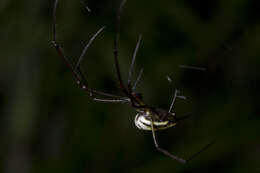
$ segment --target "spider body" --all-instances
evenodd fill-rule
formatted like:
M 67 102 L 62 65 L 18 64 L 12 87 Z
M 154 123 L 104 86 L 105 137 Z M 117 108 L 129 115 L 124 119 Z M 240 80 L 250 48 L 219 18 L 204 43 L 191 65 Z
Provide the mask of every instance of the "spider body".
M 112 103 L 126 103 L 130 105 L 137 111 L 134 122 L 138 129 L 144 130 L 148 130 L 152 131 L 153 138 L 156 149 L 164 154 L 169 157 L 182 163 L 186 163 L 190 160 L 209 147 L 212 144 L 210 143 L 204 147 L 198 152 L 193 155 L 188 159 L 183 159 L 172 154 L 167 151 L 159 146 L 155 135 L 155 131 L 160 130 L 166 129 L 174 126 L 186 117 L 176 117 L 175 113 L 172 112 L 173 106 L 176 98 L 186 98 L 178 95 L 178 90 L 176 90 L 170 106 L 168 110 L 152 107 L 144 103 L 143 99 L 142 94 L 136 92 L 136 86 L 142 75 L 144 69 L 141 69 L 137 78 L 134 84 L 132 86 L 132 74 L 133 68 L 135 61 L 136 55 L 140 44 L 141 38 L 140 34 L 132 59 L 128 74 L 128 79 L 126 87 L 122 79 L 119 66 L 118 53 L 119 30 L 119 26 L 122 10 L 127 0 L 122 0 L 121 4 L 118 11 L 116 21 L 116 32 L 114 42 L 114 58 L 117 78 L 119 83 L 119 87 L 121 90 L 124 96 L 120 96 L 97 90 L 89 87 L 87 80 L 83 73 L 81 68 L 82 62 L 87 51 L 90 46 L 95 39 L 101 32 L 105 28 L 103 27 L 96 32 L 85 46 L 76 64 L 77 65 L 72 65 L 68 58 L 66 57 L 64 52 L 57 40 L 56 27 L 56 12 L 58 0 L 54 0 L 53 17 L 53 37 L 52 44 L 56 50 L 62 60 L 71 72 L 77 85 L 84 91 L 87 92 L 92 100 L 97 102 Z
M 142 110 L 137 113 L 135 117 L 135 124 L 138 129 L 143 130 L 152 130 L 151 125 L 151 123 L 153 123 L 153 127 L 155 131 L 157 130 L 161 130 L 169 128 L 174 126 L 177 124 L 177 120 L 175 116 L 175 113 L 169 113 L 165 110 L 159 108 L 156 108 L 152 109 Z M 166 117 L 163 119 L 161 118 Z

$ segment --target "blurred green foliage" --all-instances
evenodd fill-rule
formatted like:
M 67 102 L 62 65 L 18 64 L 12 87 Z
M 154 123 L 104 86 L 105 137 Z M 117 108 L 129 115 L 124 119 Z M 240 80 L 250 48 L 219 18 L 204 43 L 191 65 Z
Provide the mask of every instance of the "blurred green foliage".
M 260 29 L 259 0 L 217 0 L 213 1 L 195 0 L 128 1 L 121 22 L 119 59 L 123 77 L 125 81 L 130 61 L 139 34 L 143 33 L 143 40 L 137 57 L 136 72 L 144 66 L 144 74 L 138 88 L 148 103 L 167 109 L 173 95 L 173 91 L 176 87 L 189 99 L 176 101 L 175 108 L 177 115 L 191 113 L 192 117 L 176 127 L 158 133 L 160 145 L 177 155 L 186 158 L 212 140 L 217 139 L 215 144 L 187 165 L 182 165 L 162 155 L 155 150 L 150 132 L 139 131 L 134 126 L 135 111 L 127 105 L 94 103 L 85 92 L 77 88 L 67 68 L 60 60 L 51 44 L 52 34 L 52 11 L 53 1 L 22 1 L 1 0 L 0 5 L 0 112 L 0 171 L 6 173 L 31 173 L 117 172 L 141 173 L 176 172 L 214 172 L 229 173 L 260 172 L 260 142 L 259 91 L 260 39 Z M 120 95 L 116 79 L 113 58 L 113 46 L 115 14 L 121 1 L 95 0 L 84 1 L 93 11 L 89 14 L 79 1 L 62 0 L 59 4 L 57 12 L 58 28 L 58 38 L 71 62 L 75 63 L 85 43 L 100 27 L 105 25 L 106 29 L 95 41 L 88 52 L 84 64 L 84 70 L 92 87 Z M 182 64 L 204 67 L 208 70 L 204 72 L 178 68 Z M 167 82 L 165 75 L 170 75 L 173 80 L 173 86 Z

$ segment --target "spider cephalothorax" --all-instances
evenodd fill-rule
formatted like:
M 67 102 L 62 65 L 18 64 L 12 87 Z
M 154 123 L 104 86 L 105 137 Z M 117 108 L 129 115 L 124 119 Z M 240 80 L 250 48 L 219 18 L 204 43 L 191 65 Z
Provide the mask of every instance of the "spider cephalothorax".
M 83 74 L 81 68 L 82 62 L 87 51 L 90 46 L 97 36 L 103 31 L 104 27 L 100 28 L 91 38 L 88 43 L 84 48 L 76 64 L 77 65 L 72 65 L 70 61 L 66 57 L 61 46 L 57 41 L 56 26 L 56 12 L 58 0 L 54 0 L 53 17 L 53 38 L 52 43 L 54 47 L 58 53 L 60 57 L 64 62 L 72 73 L 76 83 L 82 90 L 86 91 L 93 100 L 98 102 L 113 103 L 126 103 L 130 105 L 138 112 L 135 118 L 135 124 L 139 129 L 144 130 L 151 130 L 155 146 L 157 150 L 170 157 L 182 163 L 185 163 L 190 160 L 196 156 L 204 150 L 209 147 L 210 143 L 198 152 L 188 159 L 183 159 L 176 156 L 170 153 L 166 150 L 159 147 L 154 131 L 169 128 L 176 125 L 182 118 L 177 118 L 175 114 L 172 111 L 174 103 L 176 98 L 184 96 L 178 96 L 178 92 L 176 90 L 170 106 L 169 110 L 152 107 L 144 103 L 143 99 L 142 94 L 136 92 L 136 87 L 138 82 L 141 78 L 144 69 L 141 69 L 137 78 L 132 85 L 132 74 L 133 68 L 135 61 L 136 55 L 139 48 L 140 42 L 142 37 L 140 35 L 133 55 L 128 74 L 128 79 L 126 87 L 122 80 L 119 66 L 118 55 L 119 28 L 119 27 L 122 10 L 127 0 L 122 0 L 122 1 L 117 14 L 116 27 L 116 32 L 114 42 L 114 58 L 117 77 L 121 91 L 124 96 L 120 96 L 108 93 L 94 89 L 89 87 L 87 80 Z

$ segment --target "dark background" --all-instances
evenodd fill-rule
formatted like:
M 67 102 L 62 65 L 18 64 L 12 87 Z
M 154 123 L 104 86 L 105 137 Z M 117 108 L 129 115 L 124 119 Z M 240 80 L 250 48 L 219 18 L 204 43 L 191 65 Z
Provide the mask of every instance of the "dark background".
M 143 77 L 137 89 L 144 94 L 145 101 L 149 104 L 168 109 L 174 91 L 177 87 L 188 100 L 177 100 L 174 110 L 179 116 L 191 113 L 191 118 L 173 128 L 158 133 L 160 144 L 176 155 L 187 158 L 209 142 L 216 139 L 216 143 L 187 165 L 183 165 L 164 156 L 154 148 L 151 133 L 138 130 L 134 125 L 135 111 L 129 105 L 97 103 L 92 101 L 87 94 L 76 86 L 69 71 L 59 58 L 51 44 L 52 0 L 21 1 L 1 0 L 0 5 L 0 149 L 0 172 L 9 173 L 34 173 L 115 172 L 148 173 L 169 172 L 214 172 L 229 173 L 260 172 L 260 140 L 259 93 L 260 39 L 260 8 L 257 0 L 217 0 L 213 1 L 195 0 L 128 1 L 121 21 L 119 58 L 123 79 L 126 80 L 130 60 L 139 34 L 143 33 L 143 38 L 137 58 L 135 76 L 141 67 L 145 67 Z M 121 95 L 116 78 L 113 57 L 113 42 L 115 23 L 115 14 L 120 4 L 120 0 L 93 0 L 85 1 L 93 12 L 88 13 L 79 1 L 62 0 L 59 4 L 57 13 L 58 27 L 58 38 L 70 60 L 75 63 L 85 43 L 103 25 L 107 27 L 94 42 L 87 53 L 87 58 L 83 63 L 91 87 Z M 179 65 L 192 65 L 206 68 L 206 71 L 198 71 L 179 68 Z M 170 75 L 174 81 L 172 86 L 166 79 L 165 75 Z

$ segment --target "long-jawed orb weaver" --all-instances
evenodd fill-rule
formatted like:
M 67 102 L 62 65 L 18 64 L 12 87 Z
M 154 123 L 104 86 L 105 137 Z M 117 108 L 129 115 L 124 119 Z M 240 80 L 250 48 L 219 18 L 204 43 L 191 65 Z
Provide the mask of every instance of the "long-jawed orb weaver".
M 163 109 L 150 106 L 144 102 L 141 94 L 136 92 L 136 86 L 140 79 L 143 73 L 143 69 L 141 69 L 136 80 L 134 84 L 132 84 L 132 73 L 135 60 L 137 52 L 138 51 L 142 36 L 140 35 L 137 43 L 135 49 L 129 69 L 128 74 L 127 86 L 125 86 L 122 80 L 119 66 L 118 55 L 119 29 L 120 20 L 123 8 L 127 0 L 122 0 L 117 14 L 115 31 L 114 46 L 114 52 L 113 50 L 116 72 L 119 86 L 124 96 L 119 96 L 101 91 L 95 89 L 88 86 L 88 83 L 82 71 L 81 66 L 82 61 L 89 47 L 98 35 L 103 31 L 104 27 L 100 28 L 91 38 L 88 43 L 84 47 L 78 60 L 75 66 L 70 63 L 69 59 L 67 59 L 61 46 L 57 41 L 56 26 L 56 11 L 58 3 L 58 0 L 54 0 L 53 13 L 53 38 L 52 43 L 57 52 L 66 65 L 72 73 L 77 85 L 83 90 L 89 93 L 89 95 L 93 100 L 98 102 L 113 103 L 126 103 L 132 106 L 136 110 L 137 114 L 135 117 L 135 124 L 138 129 L 145 130 L 151 130 L 154 143 L 157 150 L 161 152 L 167 156 L 182 163 L 186 163 L 198 155 L 203 151 L 207 149 L 212 143 L 212 142 L 207 145 L 200 150 L 189 158 L 185 159 L 179 157 L 172 154 L 166 150 L 160 147 L 156 138 L 155 131 L 169 128 L 174 126 L 186 117 L 178 118 L 172 110 L 175 100 L 179 97 L 183 97 L 178 95 L 178 91 L 176 90 L 172 101 L 169 110 L 165 110 Z M 85 8 L 89 11 L 88 7 Z

